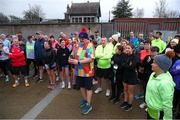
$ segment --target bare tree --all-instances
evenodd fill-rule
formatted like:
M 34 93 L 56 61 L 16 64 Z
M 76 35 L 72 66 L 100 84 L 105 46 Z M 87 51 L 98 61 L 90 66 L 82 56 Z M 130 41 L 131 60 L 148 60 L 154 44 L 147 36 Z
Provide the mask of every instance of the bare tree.
M 136 8 L 134 12 L 133 13 L 134 18 L 143 18 L 144 14 L 144 9 L 142 8 Z
M 29 4 L 29 10 L 24 11 L 23 15 L 24 13 L 24 19 L 27 20 L 40 20 L 44 18 L 45 16 L 45 15 L 42 10 L 41 6 L 37 5 L 31 6 Z
M 179 18 L 180 16 L 180 12 L 178 11 L 172 10 L 168 10 L 167 15 L 168 18 Z
M 166 0 L 158 0 L 160 1 L 156 2 L 156 7 L 154 13 L 154 17 L 162 18 L 166 18 L 167 16 L 167 5 Z

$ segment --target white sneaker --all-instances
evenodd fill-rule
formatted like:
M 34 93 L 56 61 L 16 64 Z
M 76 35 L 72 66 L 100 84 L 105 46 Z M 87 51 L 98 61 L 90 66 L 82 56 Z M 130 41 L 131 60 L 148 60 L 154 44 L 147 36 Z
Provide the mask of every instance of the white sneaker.
M 94 91 L 96 94 L 102 91 L 102 89 L 103 88 L 99 87 Z
M 110 96 L 110 90 L 108 88 L 106 91 L 106 97 Z
M 72 88 L 71 87 L 71 83 L 69 81 L 68 83 L 68 89 Z
M 142 102 L 144 103 L 142 103 L 138 106 L 142 109 L 144 109 L 146 105 L 146 103 Z
M 65 88 L 65 83 L 64 80 L 61 84 L 61 88 Z
M 57 81 L 59 81 L 59 77 L 57 75 L 56 80 Z
M 148 108 L 146 108 L 145 111 L 146 113 L 148 110 Z
M 9 82 L 9 78 L 10 77 L 6 76 L 5 82 Z

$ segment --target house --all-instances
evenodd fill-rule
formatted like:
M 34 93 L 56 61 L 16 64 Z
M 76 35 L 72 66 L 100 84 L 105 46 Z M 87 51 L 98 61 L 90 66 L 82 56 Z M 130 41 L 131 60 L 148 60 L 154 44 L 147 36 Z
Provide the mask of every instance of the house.
M 101 15 L 100 2 L 89 2 L 89 1 L 85 3 L 72 3 L 71 7 L 70 8 L 68 4 L 67 7 L 67 12 L 65 14 L 65 20 L 66 22 L 75 23 L 95 23 L 99 22 Z

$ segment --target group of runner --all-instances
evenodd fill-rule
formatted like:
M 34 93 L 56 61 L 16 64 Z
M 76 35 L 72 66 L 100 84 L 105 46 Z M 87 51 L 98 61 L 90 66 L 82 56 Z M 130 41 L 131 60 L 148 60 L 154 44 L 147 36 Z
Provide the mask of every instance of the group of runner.
M 85 27 L 79 32 L 74 32 L 71 36 L 67 36 L 65 33 L 61 32 L 57 39 L 52 35 L 49 36 L 41 31 L 37 32 L 33 35 L 28 36 L 26 41 L 23 37 L 21 32 L 10 37 L 4 34 L 0 34 L 0 68 L 5 77 L 5 82 L 9 82 L 11 74 L 13 76 L 14 82 L 13 86 L 14 88 L 20 85 L 20 79 L 22 74 L 26 87 L 29 87 L 31 78 L 30 74 L 33 70 L 33 78 L 36 78 L 36 82 L 42 82 L 44 79 L 44 70 L 46 70 L 49 78 L 49 83 L 47 87 L 52 90 L 57 87 L 57 83 L 60 81 L 61 88 L 65 88 L 67 86 L 68 89 L 72 88 L 80 88 L 83 99 L 79 104 L 83 114 L 89 113 L 92 109 L 92 105 L 93 83 L 97 82 L 97 89 L 93 92 L 97 94 L 106 89 L 105 96 L 109 97 L 109 100 L 115 104 L 119 103 L 122 95 L 124 96 L 122 101 L 120 107 L 126 111 L 132 110 L 133 99 L 144 98 L 144 102 L 138 107 L 147 108 L 148 118 L 159 119 L 159 118 L 170 119 L 174 116 L 178 116 L 180 93 L 180 41 L 180 37 L 178 34 L 167 43 L 162 40 L 162 32 L 157 32 L 154 34 L 149 34 L 145 40 L 143 33 L 138 34 L 136 38 L 134 33 L 130 31 L 130 36 L 126 38 L 121 37 L 120 33 L 114 34 L 109 38 L 102 36 L 100 36 L 97 30 L 94 35 L 88 35 Z M 135 87 L 139 84 L 139 93 L 135 95 Z M 106 86 L 101 85 L 105 79 Z

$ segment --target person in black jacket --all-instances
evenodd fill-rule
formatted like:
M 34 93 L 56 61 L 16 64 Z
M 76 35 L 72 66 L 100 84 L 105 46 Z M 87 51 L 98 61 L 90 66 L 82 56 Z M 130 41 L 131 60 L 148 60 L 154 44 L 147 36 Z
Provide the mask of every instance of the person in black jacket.
M 137 62 L 139 61 L 138 57 L 135 53 L 135 47 L 131 44 L 130 43 L 126 45 L 125 54 L 126 52 L 125 58 L 124 56 L 122 64 L 123 70 L 123 78 L 124 94 L 124 101 L 120 106 L 122 109 L 123 107 L 125 111 L 128 111 L 132 109 L 132 104 L 134 96 L 135 87 L 138 81 L 137 78 L 137 71 L 136 73 Z
M 151 54 L 146 56 L 142 62 L 141 66 L 143 69 L 143 73 L 142 71 L 143 76 L 143 80 L 142 84 L 143 82 L 144 96 L 144 100 L 145 102 L 145 99 L 146 87 L 150 76 L 153 71 L 152 70 L 152 66 L 151 65 L 153 62 L 153 58 L 157 55 L 159 54 L 159 48 L 155 46 L 151 48 Z M 144 102 L 139 105 L 140 108 L 145 108 L 146 107 L 146 103 Z
M 69 65 L 68 60 L 70 53 L 69 49 L 65 46 L 65 40 L 61 39 L 63 40 L 60 40 L 61 46 L 57 51 L 57 63 L 60 69 L 60 77 L 62 81 L 61 87 L 64 88 L 65 88 L 64 76 L 65 74 L 65 76 L 68 81 L 68 86 L 69 90 L 71 87 L 71 83 L 69 73 Z
M 111 96 L 109 100 L 112 101 L 113 101 L 114 104 L 118 103 L 121 100 L 119 99 L 121 94 L 123 91 L 122 75 L 123 74 L 122 65 L 121 66 L 123 58 L 125 54 L 123 53 L 124 49 L 124 47 L 120 45 L 118 45 L 116 49 L 116 54 L 114 54 L 111 60 L 111 63 L 113 67 L 114 75 L 112 76 L 114 76 L 111 80 L 111 86 L 112 92 Z
M 45 50 L 42 54 L 42 59 L 43 57 L 42 61 L 44 65 L 46 70 L 47 70 L 48 76 L 49 74 L 50 84 L 48 86 L 49 89 L 54 89 L 55 87 L 55 81 L 56 77 L 55 75 L 56 63 L 55 59 L 56 61 L 56 54 L 55 49 L 54 51 L 51 45 L 51 43 L 49 40 L 48 42 L 44 42 L 44 46 Z

